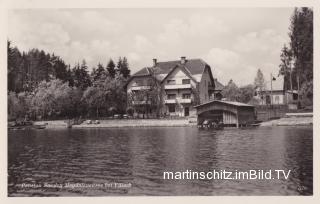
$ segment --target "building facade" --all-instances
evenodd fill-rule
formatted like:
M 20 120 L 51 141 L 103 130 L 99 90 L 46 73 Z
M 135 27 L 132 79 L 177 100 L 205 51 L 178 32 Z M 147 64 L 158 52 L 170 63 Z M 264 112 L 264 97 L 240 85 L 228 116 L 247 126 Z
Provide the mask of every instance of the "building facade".
M 277 76 L 279 77 L 274 77 L 272 81 L 268 81 L 265 85 L 265 89 L 261 90 L 256 89 L 256 96 L 254 97 L 258 102 L 259 103 L 255 105 L 284 105 L 293 104 L 297 102 L 298 98 L 298 94 L 296 90 L 290 91 L 291 90 L 286 91 L 284 88 L 284 77 L 282 76 Z
M 158 62 L 155 58 L 153 61 L 153 66 L 144 68 L 132 75 L 126 86 L 128 97 L 128 106 L 132 107 L 136 115 L 147 115 L 164 117 L 167 116 L 185 117 L 197 114 L 194 106 L 210 101 L 214 99 L 215 82 L 211 71 L 211 67 L 201 59 L 186 59 L 185 57 L 181 57 L 181 59 L 176 61 Z

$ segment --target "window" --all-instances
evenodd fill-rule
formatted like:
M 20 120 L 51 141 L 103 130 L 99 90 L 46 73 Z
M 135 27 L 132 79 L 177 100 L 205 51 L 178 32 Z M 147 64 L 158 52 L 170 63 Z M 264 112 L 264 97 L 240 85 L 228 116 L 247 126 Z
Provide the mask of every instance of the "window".
M 167 97 L 169 99 L 175 99 L 176 98 L 176 94 L 168 94 Z
M 176 84 L 176 81 L 174 80 L 167 80 L 167 84 Z
M 143 84 L 143 80 L 140 79 L 135 81 L 135 86 L 142 86 Z
M 190 84 L 190 79 L 182 79 L 182 84 Z
M 170 113 L 176 112 L 175 111 L 175 105 L 169 105 L 168 108 Z
M 270 95 L 267 95 L 266 98 L 266 104 L 271 104 L 271 99 Z
M 184 99 L 190 99 L 191 98 L 191 94 L 183 94 L 182 97 Z
M 153 80 L 152 79 L 148 79 L 147 82 L 148 85 L 152 85 L 153 84 Z
M 275 96 L 275 103 L 278 104 L 279 104 L 280 100 L 279 96 L 277 96 L 279 95 Z

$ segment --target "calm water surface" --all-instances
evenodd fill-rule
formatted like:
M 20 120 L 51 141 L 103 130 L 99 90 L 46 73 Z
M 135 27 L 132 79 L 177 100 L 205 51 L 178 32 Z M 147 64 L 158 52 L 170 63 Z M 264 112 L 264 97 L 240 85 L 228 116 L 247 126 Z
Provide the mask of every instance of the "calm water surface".
M 173 128 L 136 128 L 114 129 L 75 129 L 45 130 L 21 130 L 9 131 L 8 140 L 8 188 L 9 196 L 94 196 L 127 195 L 313 195 L 313 189 L 313 154 L 313 134 L 312 127 L 262 127 L 251 129 L 232 129 L 220 131 L 202 131 L 192 127 L 175 127 Z M 163 171 L 184 171 L 188 169 L 194 171 L 208 171 L 225 169 L 232 171 L 246 171 L 252 169 L 259 169 L 266 170 L 273 169 L 292 170 L 288 179 L 264 180 L 163 180 Z M 116 187 L 69 188 L 49 187 L 44 188 L 30 187 L 21 187 L 21 184 L 43 185 L 47 183 L 52 184 L 63 184 L 72 183 L 99 184 L 106 184 L 122 183 L 128 186 Z

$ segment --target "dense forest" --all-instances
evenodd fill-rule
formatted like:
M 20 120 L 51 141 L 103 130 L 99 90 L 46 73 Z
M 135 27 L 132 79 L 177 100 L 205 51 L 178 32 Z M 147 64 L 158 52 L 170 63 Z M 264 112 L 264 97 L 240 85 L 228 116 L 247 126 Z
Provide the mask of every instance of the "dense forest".
M 67 65 L 60 57 L 53 54 L 49 54 L 42 50 L 34 49 L 27 52 L 20 52 L 17 47 L 12 47 L 10 41 L 8 41 L 7 49 L 8 55 L 8 115 L 9 119 L 25 118 L 33 119 L 45 119 L 82 117 L 95 117 L 111 115 L 117 113 L 124 113 L 126 108 L 126 93 L 124 89 L 125 84 L 130 75 L 129 65 L 126 57 L 119 57 L 116 65 L 111 58 L 106 66 L 100 63 L 89 72 L 89 68 L 85 60 L 73 66 Z

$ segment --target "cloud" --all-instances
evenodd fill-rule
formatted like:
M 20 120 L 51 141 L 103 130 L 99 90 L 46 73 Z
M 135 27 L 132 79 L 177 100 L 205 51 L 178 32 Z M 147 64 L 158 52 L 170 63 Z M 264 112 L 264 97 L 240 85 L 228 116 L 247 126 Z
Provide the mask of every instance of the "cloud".
M 153 46 L 151 42 L 145 37 L 141 35 L 136 35 L 134 39 L 134 49 L 135 47 L 136 51 L 141 52 L 146 52 L 144 51 L 150 52 L 148 51 L 152 50 Z
M 81 12 L 76 16 L 75 15 L 65 11 L 64 14 L 67 18 L 68 24 L 72 25 L 76 30 L 81 30 L 82 35 L 95 36 L 100 38 L 104 38 L 112 36 L 116 36 L 123 31 L 124 27 L 123 24 L 116 21 L 111 20 L 105 16 L 104 17 L 103 12 L 93 11 L 94 10 L 90 10 Z
M 230 30 L 228 26 L 222 21 L 213 17 L 212 15 L 205 14 L 201 14 L 197 13 L 192 15 L 185 20 L 181 19 L 172 19 L 167 23 L 163 25 L 164 31 L 159 34 L 157 39 L 161 43 L 165 43 L 169 44 L 174 45 L 178 44 L 182 42 L 187 42 L 187 40 L 193 37 L 206 38 L 220 35 L 220 34 L 228 32 Z
M 156 58 L 160 61 L 179 59 L 180 55 L 189 58 L 202 58 L 213 67 L 214 75 L 221 81 L 226 82 L 231 78 L 240 83 L 249 83 L 254 80 L 250 78 L 256 73 L 257 68 L 263 69 L 266 73 L 270 70 L 276 70 L 281 48 L 285 41 L 287 33 L 287 23 L 290 16 L 288 11 L 285 15 L 276 9 L 271 11 L 278 12 L 276 18 L 272 15 L 259 21 L 247 22 L 248 16 L 238 15 L 238 19 L 231 18 L 234 11 L 227 9 L 201 10 L 197 9 L 193 10 L 184 9 L 160 10 L 118 9 L 29 9 L 25 10 L 10 10 L 9 15 L 9 40 L 23 52 L 33 48 L 42 49 L 49 53 L 54 53 L 62 57 L 66 63 L 73 65 L 85 58 L 88 63 L 89 67 L 96 66 L 98 62 L 106 64 L 110 57 L 116 61 L 119 56 L 126 56 L 129 60 L 130 67 L 133 73 L 143 67 L 152 65 L 152 58 Z M 241 9 L 236 12 L 255 17 L 262 17 L 259 12 L 247 12 Z M 263 16 L 269 16 L 270 10 L 266 9 Z M 149 21 L 148 16 L 152 17 L 152 25 Z M 281 15 L 282 23 L 279 19 Z
M 177 19 L 173 19 L 168 23 L 164 25 L 164 32 L 159 34 L 158 37 L 159 44 L 160 43 L 164 43 L 174 45 L 179 43 L 182 41 L 183 35 L 187 34 L 188 26 L 183 20 Z
M 32 48 L 44 49 L 52 52 L 58 50 L 60 51 L 64 45 L 70 42 L 70 36 L 68 32 L 64 28 L 61 24 L 54 23 L 48 22 L 29 24 L 25 24 L 21 23 L 21 18 L 13 19 L 14 25 L 19 26 L 14 29 L 9 29 L 9 38 L 15 42 L 19 43 L 19 48 L 26 51 Z
M 230 79 L 231 79 L 237 84 L 241 86 L 246 85 L 252 83 L 258 68 L 252 65 L 248 65 L 242 56 L 238 53 L 231 50 L 219 48 L 211 48 L 207 54 L 203 55 L 203 59 L 211 66 L 214 78 L 218 78 L 218 80 L 224 84 L 227 84 Z
M 226 33 L 230 31 L 230 28 L 223 21 L 213 17 L 212 15 L 206 14 L 195 14 L 190 16 L 189 21 L 189 29 L 190 35 L 194 36 L 205 37 L 210 37 L 213 35 L 215 36 L 221 34 Z
M 10 13 L 9 28 L 9 39 L 12 40 L 14 45 L 18 46 L 20 50 L 27 51 L 32 48 L 36 48 L 44 50 L 49 53 L 54 53 L 60 56 L 68 63 L 72 65 L 85 59 L 90 67 L 92 66 L 96 66 L 98 62 L 107 62 L 108 58 L 113 57 L 118 57 L 120 54 L 118 45 L 117 44 L 105 39 L 112 39 L 117 38 L 122 31 L 123 27 L 120 23 L 108 19 L 100 12 L 88 10 L 89 11 L 83 11 L 79 10 L 73 13 L 65 10 L 50 10 L 50 12 L 43 10 L 38 11 L 23 11 L 25 12 L 13 11 Z
M 108 41 L 104 40 L 93 40 L 89 42 L 73 41 L 70 45 L 68 49 L 70 52 L 63 53 L 64 57 L 68 59 L 74 63 L 81 62 L 84 58 L 90 67 L 91 66 L 95 66 L 100 62 L 105 64 L 111 56 L 110 53 L 112 53 L 112 57 L 117 58 L 114 57 L 119 57 L 116 55 L 117 51 L 117 47 L 112 44 Z
M 214 77 L 219 79 L 218 80 L 225 84 L 233 77 L 227 74 L 228 73 L 237 72 L 237 68 L 238 69 L 240 64 L 242 64 L 241 58 L 239 54 L 233 51 L 227 49 L 217 48 L 211 48 L 208 52 L 207 54 L 203 55 L 204 60 L 211 66 L 213 73 Z
M 140 55 L 134 52 L 130 52 L 128 55 L 128 60 L 133 62 L 137 62 L 140 61 L 141 57 Z
M 240 52 L 246 52 L 244 53 L 255 52 L 268 52 L 274 54 L 278 54 L 281 49 L 281 48 L 286 41 L 286 38 L 279 34 L 275 31 L 271 29 L 265 29 L 259 32 L 250 32 L 238 37 L 237 38 L 236 42 L 233 47 L 234 47 L 234 49 Z
M 213 48 L 209 50 L 209 52 L 204 57 L 208 62 L 210 64 L 214 67 L 226 69 L 234 68 L 233 67 L 240 64 L 241 58 L 239 54 L 233 51 L 227 49 L 217 48 Z

